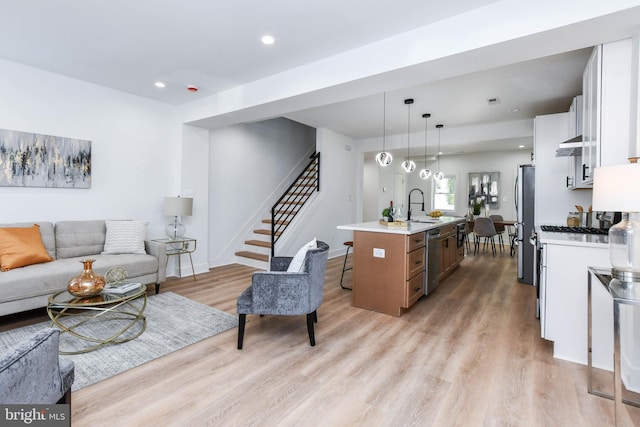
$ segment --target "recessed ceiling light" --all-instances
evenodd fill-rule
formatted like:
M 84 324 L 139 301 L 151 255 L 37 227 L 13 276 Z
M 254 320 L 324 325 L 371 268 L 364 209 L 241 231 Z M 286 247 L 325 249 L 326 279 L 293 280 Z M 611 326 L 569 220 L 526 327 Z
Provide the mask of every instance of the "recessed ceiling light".
M 165 83 L 161 82 L 162 81 L 158 81 L 154 83 L 155 86 L 159 88 L 163 88 L 166 87 Z
M 275 40 L 273 36 L 268 35 L 264 35 L 261 40 L 263 44 L 267 45 L 271 45 L 274 44 Z
M 520 111 L 520 110 L 517 106 L 515 109 L 514 107 L 511 111 L 512 113 L 516 113 Z
M 519 145 L 518 148 L 525 148 L 525 145 Z

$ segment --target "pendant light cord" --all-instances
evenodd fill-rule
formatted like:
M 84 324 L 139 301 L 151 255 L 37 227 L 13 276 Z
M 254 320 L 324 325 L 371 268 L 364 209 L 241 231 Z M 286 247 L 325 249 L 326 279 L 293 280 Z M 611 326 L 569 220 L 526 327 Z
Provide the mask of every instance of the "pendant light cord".
M 441 128 L 444 126 L 441 124 L 435 126 L 438 128 L 438 149 L 437 156 L 438 172 L 440 172 L 440 151 L 441 133 Z
M 410 154 L 410 107 L 413 100 L 411 100 L 411 103 L 408 103 L 408 123 L 407 142 L 407 160 L 409 160 Z
M 425 119 L 425 141 L 424 156 L 425 170 L 427 166 L 427 156 L 428 136 L 428 119 L 430 116 L 431 115 L 428 113 L 422 115 Z
M 383 148 L 382 152 L 386 152 L 385 144 L 386 140 L 386 92 L 384 92 L 383 95 Z

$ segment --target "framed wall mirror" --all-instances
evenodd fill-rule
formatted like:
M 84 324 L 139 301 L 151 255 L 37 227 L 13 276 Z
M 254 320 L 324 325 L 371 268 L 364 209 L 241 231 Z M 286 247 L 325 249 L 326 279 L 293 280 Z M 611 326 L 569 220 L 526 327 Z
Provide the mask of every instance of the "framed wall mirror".
M 468 198 L 468 205 L 472 212 L 475 210 L 474 214 L 480 213 L 477 210 L 479 205 L 480 209 L 488 207 L 491 209 L 498 209 L 500 206 L 500 172 L 475 172 L 469 174 L 468 189 L 469 187 Z

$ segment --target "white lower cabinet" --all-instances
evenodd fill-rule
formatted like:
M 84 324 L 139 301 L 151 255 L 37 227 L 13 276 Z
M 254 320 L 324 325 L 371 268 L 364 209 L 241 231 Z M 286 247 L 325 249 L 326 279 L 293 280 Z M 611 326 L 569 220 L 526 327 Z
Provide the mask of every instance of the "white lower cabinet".
M 543 247 L 542 274 L 540 294 L 541 302 L 541 336 L 554 342 L 554 357 L 587 365 L 588 317 L 588 266 L 605 267 L 610 266 L 608 245 L 586 247 L 545 243 Z M 606 313 L 611 304 L 604 293 L 598 292 L 593 295 L 594 306 L 599 313 Z M 612 337 L 611 332 L 597 330 L 598 342 L 605 344 Z M 602 365 L 598 354 L 598 362 L 594 361 L 594 366 Z M 607 348 L 601 353 L 606 356 Z

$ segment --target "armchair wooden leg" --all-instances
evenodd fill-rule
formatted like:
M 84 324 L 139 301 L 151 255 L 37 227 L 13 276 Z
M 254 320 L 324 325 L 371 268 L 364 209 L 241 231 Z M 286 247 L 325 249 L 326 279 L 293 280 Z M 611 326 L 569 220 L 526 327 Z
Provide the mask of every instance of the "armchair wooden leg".
M 71 403 L 71 389 L 70 389 L 65 392 L 65 393 L 60 399 L 57 403 L 58 404 L 66 404 L 70 405 Z
M 245 326 L 246 318 L 246 314 L 239 314 L 238 335 L 238 342 L 237 347 L 239 350 L 242 349 L 243 345 L 243 341 Z
M 307 314 L 307 326 L 310 343 L 311 346 L 315 346 L 314 325 L 313 327 L 314 319 L 317 319 L 316 311 Z

